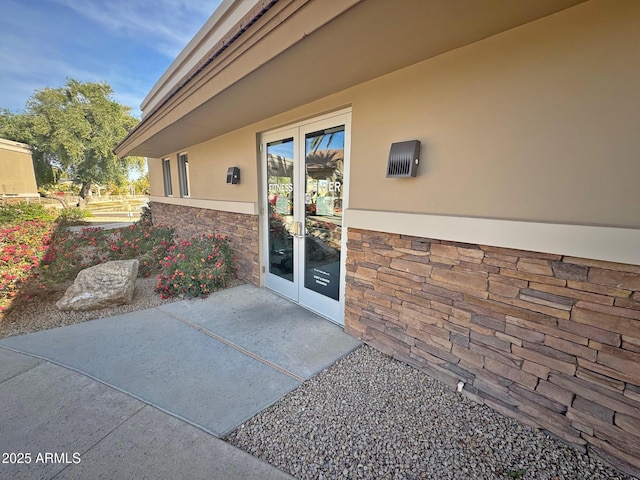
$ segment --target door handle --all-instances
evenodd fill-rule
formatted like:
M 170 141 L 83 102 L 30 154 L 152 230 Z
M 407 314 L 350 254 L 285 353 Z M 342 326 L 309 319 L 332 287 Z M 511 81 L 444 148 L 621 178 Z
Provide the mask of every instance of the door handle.
M 302 222 L 294 222 L 294 236 L 298 238 L 303 238 L 303 229 Z

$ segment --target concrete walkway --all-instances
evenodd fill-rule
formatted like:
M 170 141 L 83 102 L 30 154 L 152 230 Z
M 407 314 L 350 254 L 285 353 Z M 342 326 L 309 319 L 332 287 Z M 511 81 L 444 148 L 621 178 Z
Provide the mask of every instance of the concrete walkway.
M 99 227 L 106 230 L 128 227 L 134 223 L 134 221 L 129 221 L 125 218 L 120 218 L 113 221 L 107 220 L 94 221 L 90 222 L 86 225 L 71 226 L 67 228 L 73 232 L 78 232 L 86 228 L 95 228 Z
M 208 299 L 183 301 L 156 308 L 16 337 L 0 339 L 0 452 L 31 453 L 30 463 L 18 465 L 0 463 L 0 478 L 213 478 L 290 478 L 283 473 L 219 439 L 316 373 L 359 346 L 359 342 L 343 332 L 341 328 L 263 289 L 245 285 L 212 294 Z

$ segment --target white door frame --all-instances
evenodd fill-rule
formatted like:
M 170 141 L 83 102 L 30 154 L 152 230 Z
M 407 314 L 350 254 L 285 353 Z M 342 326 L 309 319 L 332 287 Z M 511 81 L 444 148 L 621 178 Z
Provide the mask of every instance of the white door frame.
M 263 285 L 340 325 L 344 325 L 344 309 L 346 277 L 347 231 L 344 222 L 344 212 L 348 208 L 351 141 L 351 109 L 349 108 L 312 118 L 276 129 L 263 132 L 259 135 L 260 149 L 260 237 L 262 265 L 261 272 Z M 269 234 L 267 178 L 267 143 L 287 138 L 294 137 L 294 167 L 295 183 L 301 186 L 305 185 L 304 159 L 305 155 L 305 133 L 324 129 L 344 124 L 344 166 L 342 191 L 343 219 L 341 230 L 341 245 L 339 289 L 340 293 L 338 302 L 304 287 L 304 256 L 302 252 L 305 244 L 296 240 L 294 251 L 294 273 L 301 277 L 294 283 L 269 273 Z M 299 191 L 296 201 L 298 212 L 305 210 Z

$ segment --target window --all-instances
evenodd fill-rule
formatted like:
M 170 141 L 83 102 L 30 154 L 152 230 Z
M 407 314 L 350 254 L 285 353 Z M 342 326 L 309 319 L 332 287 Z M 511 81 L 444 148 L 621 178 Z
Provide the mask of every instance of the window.
M 180 193 L 182 197 L 189 197 L 189 173 L 188 158 L 187 153 L 183 153 L 178 155 L 179 180 L 180 184 Z
M 171 178 L 170 159 L 163 159 L 163 170 L 164 190 L 165 196 L 172 196 L 172 185 Z

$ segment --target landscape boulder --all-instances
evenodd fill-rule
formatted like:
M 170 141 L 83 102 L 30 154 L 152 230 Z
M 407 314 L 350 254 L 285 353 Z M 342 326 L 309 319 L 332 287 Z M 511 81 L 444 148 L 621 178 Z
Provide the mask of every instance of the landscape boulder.
M 131 260 L 120 260 L 106 262 L 83 270 L 78 273 L 73 285 L 68 288 L 63 297 L 56 304 L 57 308 L 64 311 L 71 310 L 93 310 L 130 303 L 133 297 L 139 263 L 137 259 Z

